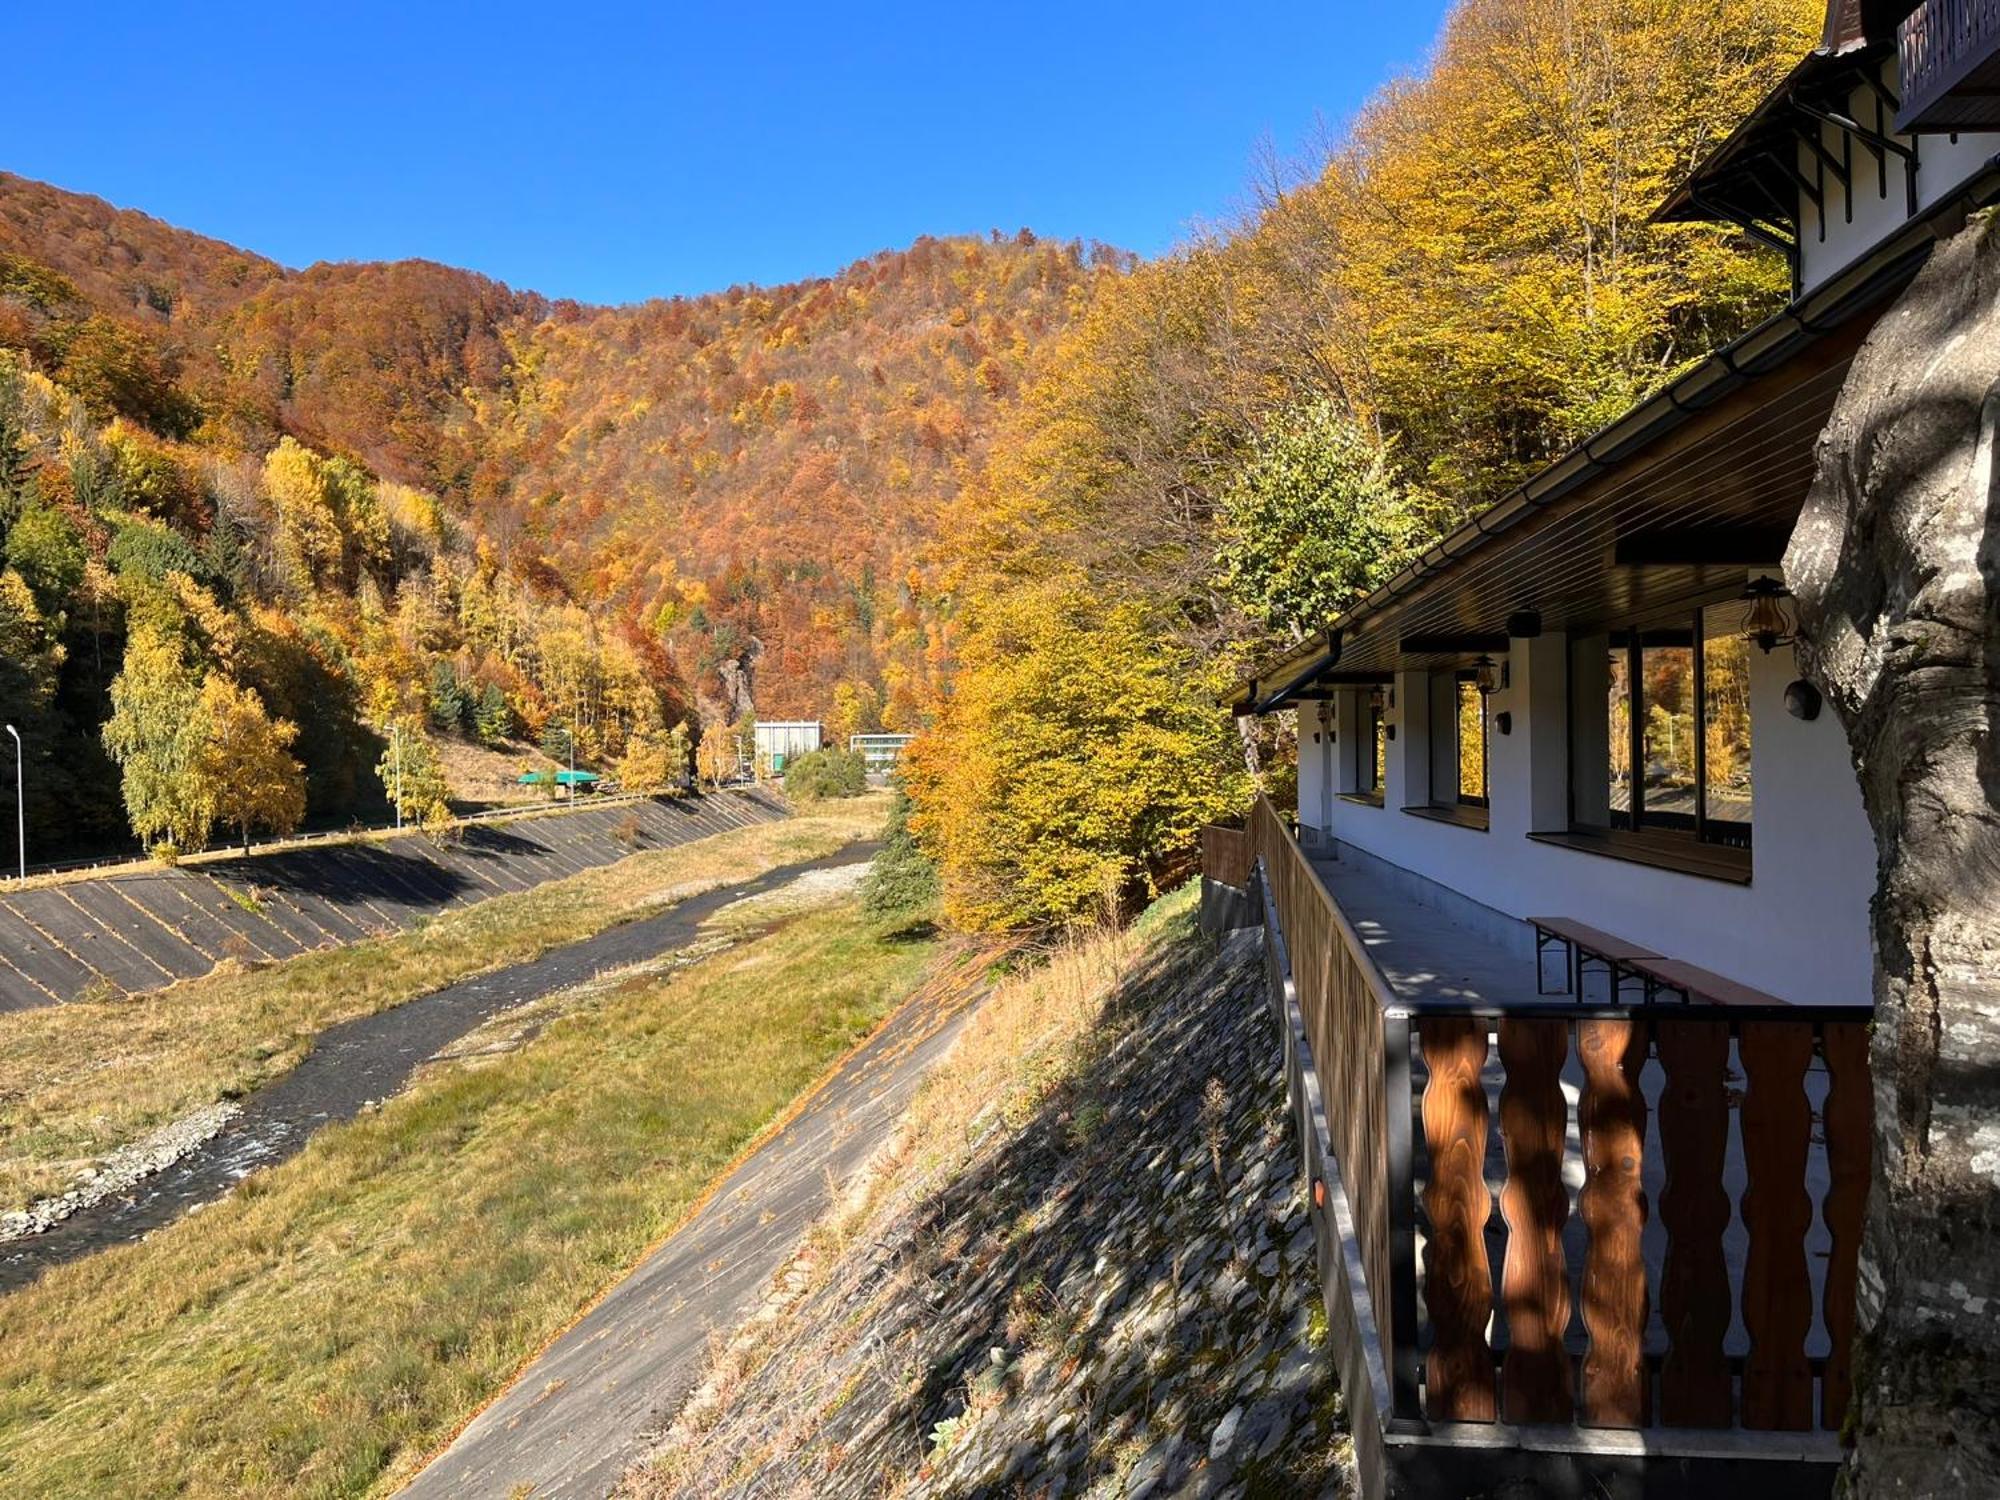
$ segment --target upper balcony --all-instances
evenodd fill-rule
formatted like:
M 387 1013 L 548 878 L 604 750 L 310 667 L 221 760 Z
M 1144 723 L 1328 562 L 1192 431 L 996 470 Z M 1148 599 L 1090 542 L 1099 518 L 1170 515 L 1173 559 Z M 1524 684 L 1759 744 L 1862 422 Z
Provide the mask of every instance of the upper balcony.
M 2000 127 L 2000 0 L 1924 0 L 1899 24 L 1897 42 L 1902 97 L 1895 128 L 1903 134 L 1979 131 Z

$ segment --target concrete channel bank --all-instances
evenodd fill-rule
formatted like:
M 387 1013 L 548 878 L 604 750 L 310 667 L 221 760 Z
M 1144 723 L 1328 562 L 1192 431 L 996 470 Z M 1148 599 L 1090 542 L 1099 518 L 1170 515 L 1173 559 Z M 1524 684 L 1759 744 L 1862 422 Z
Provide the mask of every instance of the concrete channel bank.
M 607 864 L 641 850 L 666 848 L 786 815 L 777 800 L 752 790 L 686 798 L 634 799 L 465 824 L 444 843 L 415 834 L 314 844 L 172 868 L 134 867 L 100 876 L 0 892 L 0 1013 L 99 995 L 139 994 L 205 974 L 225 958 L 274 959 L 405 929 L 421 918 Z

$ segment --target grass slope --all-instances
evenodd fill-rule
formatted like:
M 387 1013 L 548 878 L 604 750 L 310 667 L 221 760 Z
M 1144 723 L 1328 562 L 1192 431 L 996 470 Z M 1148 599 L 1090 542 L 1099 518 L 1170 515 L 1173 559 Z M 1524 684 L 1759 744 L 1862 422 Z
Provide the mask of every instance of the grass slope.
M 780 864 L 822 856 L 881 829 L 887 799 L 873 797 L 818 806 L 791 820 L 741 829 L 671 849 L 647 852 L 523 892 L 499 895 L 469 909 L 449 912 L 405 933 L 246 970 L 224 971 L 144 996 L 52 1007 L 0 1017 L 0 1211 L 60 1189 L 105 1153 L 197 1107 L 249 1092 L 294 1067 L 326 1026 L 398 1004 L 473 974 L 517 963 L 714 886 L 753 876 Z
M 471 1060 L 438 1065 L 378 1111 L 324 1133 L 289 1163 L 246 1180 L 233 1196 L 144 1241 L 59 1270 L 0 1303 L 0 1491 L 10 1496 L 331 1496 L 367 1493 L 406 1471 L 681 1216 L 733 1154 L 921 979 L 933 947 L 867 929 L 850 892 L 742 946 L 682 971 L 584 987 L 549 1009 L 557 1018 L 515 1050 L 458 1049 Z M 489 1025 L 488 1040 L 521 1032 L 519 1015 Z

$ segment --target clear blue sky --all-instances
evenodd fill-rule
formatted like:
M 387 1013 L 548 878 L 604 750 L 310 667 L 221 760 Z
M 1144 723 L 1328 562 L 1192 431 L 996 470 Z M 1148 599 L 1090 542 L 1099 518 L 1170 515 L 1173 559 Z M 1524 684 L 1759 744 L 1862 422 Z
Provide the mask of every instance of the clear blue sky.
M 429 257 L 554 295 L 608 303 L 819 274 L 920 235 L 1021 228 L 1153 253 L 1240 204 L 1260 137 L 1296 149 L 1323 119 L 1338 127 L 1385 77 L 1420 64 L 1442 18 L 1443 0 L 1130 4 L 712 4 L 510 3 L 105 4 L 13 6 L 6 29 L 10 57 L 0 167 L 145 211 L 299 266 L 321 259 Z

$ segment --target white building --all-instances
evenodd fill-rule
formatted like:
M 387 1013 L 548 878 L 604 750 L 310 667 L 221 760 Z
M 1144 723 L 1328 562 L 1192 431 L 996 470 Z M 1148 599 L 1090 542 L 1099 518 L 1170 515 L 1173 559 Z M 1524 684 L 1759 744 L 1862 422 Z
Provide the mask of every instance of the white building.
M 1260 801 L 1246 833 L 1212 829 L 1203 844 L 1211 896 L 1248 870 L 1308 1178 L 1328 1317 L 1364 1495 L 1615 1492 L 1830 1496 L 1849 1407 L 1875 1092 L 1870 1070 L 1874 845 L 1842 726 L 1798 675 L 1781 564 L 1814 476 L 1816 443 L 1861 343 L 1937 242 L 2000 197 L 2000 5 L 1835 2 L 1823 42 L 1692 175 L 1659 216 L 1729 221 L 1787 253 L 1795 276 L 1791 305 L 1526 482 L 1235 694 L 1238 714 L 1298 713 L 1297 825 Z
M 822 726 L 820 721 L 759 721 L 754 724 L 754 742 L 753 749 L 755 773 L 759 778 L 781 776 L 787 763 L 822 747 Z

